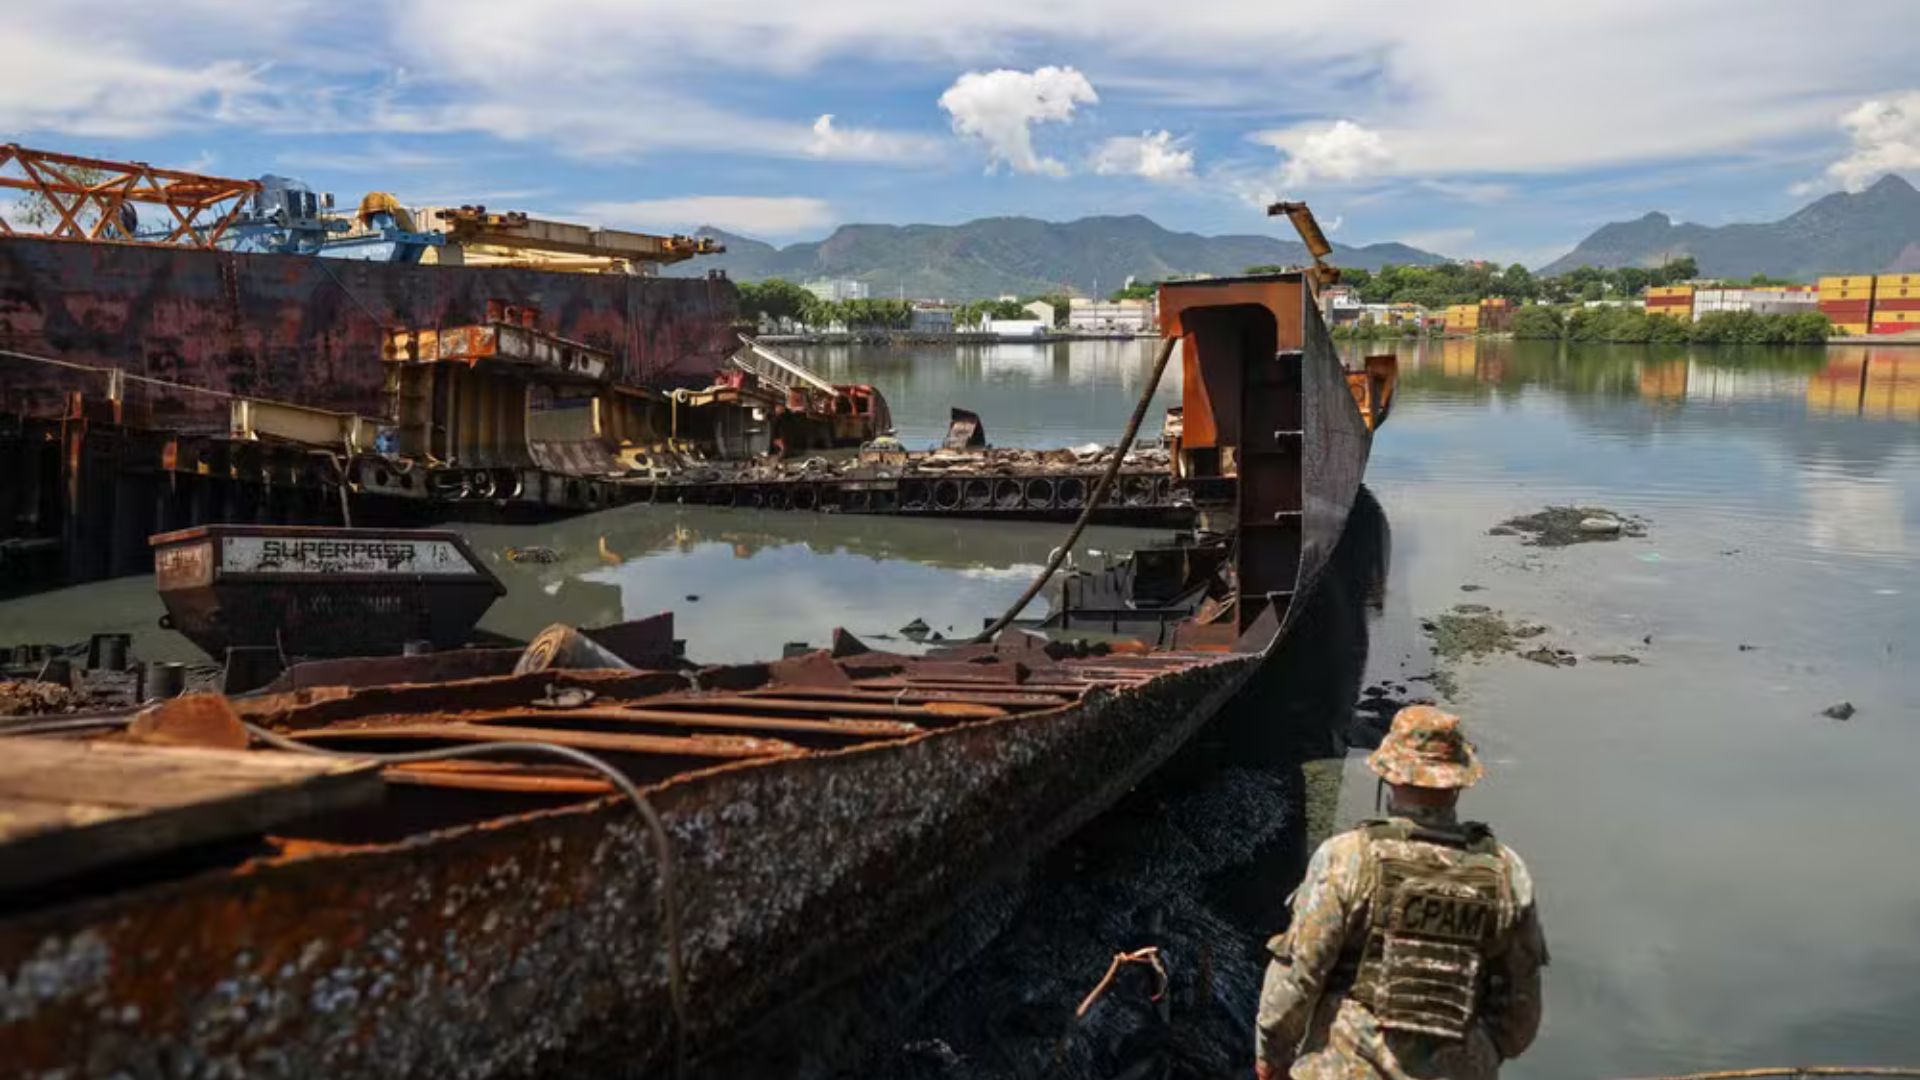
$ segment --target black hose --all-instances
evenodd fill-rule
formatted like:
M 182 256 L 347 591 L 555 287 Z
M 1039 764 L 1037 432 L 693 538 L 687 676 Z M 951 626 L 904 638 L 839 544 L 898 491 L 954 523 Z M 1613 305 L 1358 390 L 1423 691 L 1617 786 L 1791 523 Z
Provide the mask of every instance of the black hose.
M 1001 616 L 970 641 L 974 644 L 986 643 L 1012 623 L 1032 600 L 1038 595 L 1064 562 L 1101 503 L 1133 443 L 1175 347 L 1182 339 L 1176 336 L 1164 339 L 1153 369 L 1117 446 L 1112 461 L 1088 494 L 1084 507 L 1066 538 L 1053 552 L 1047 564 L 1025 591 Z

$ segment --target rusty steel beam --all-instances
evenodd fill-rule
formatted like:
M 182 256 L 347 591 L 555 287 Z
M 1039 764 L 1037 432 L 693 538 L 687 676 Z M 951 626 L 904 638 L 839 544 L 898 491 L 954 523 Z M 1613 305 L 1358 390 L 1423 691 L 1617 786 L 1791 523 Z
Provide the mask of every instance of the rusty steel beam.
M 956 702 L 928 702 L 910 706 L 859 702 L 826 702 L 788 698 L 775 694 L 757 696 L 703 695 L 649 700 L 644 703 L 654 712 L 666 709 L 691 711 L 708 709 L 751 708 L 779 712 L 848 717 L 893 718 L 944 721 L 985 718 L 1007 715 L 1010 709 L 990 705 Z
M 448 718 L 493 729 L 513 725 L 539 725 L 587 722 L 624 723 L 719 731 L 749 731 L 829 736 L 848 739 L 881 739 L 903 737 L 919 733 L 924 729 L 913 723 L 888 720 L 852 719 L 809 720 L 759 714 L 717 713 L 663 707 L 689 704 L 678 700 L 645 699 L 646 707 L 584 707 L 571 709 L 503 710 L 496 713 L 459 714 Z M 855 705 L 845 710 L 817 710 L 821 712 L 843 712 L 848 716 L 931 716 L 938 719 L 937 714 L 914 713 L 910 710 L 888 710 L 884 712 L 854 713 Z M 751 706 L 757 702 L 745 698 L 738 703 Z
M 701 734 L 676 737 L 579 731 L 506 725 L 455 723 L 421 723 L 367 728 L 332 727 L 300 732 L 301 739 L 336 744 L 366 742 L 413 742 L 426 741 L 460 743 L 534 741 L 591 751 L 724 760 L 743 759 L 803 753 L 802 747 L 779 739 Z

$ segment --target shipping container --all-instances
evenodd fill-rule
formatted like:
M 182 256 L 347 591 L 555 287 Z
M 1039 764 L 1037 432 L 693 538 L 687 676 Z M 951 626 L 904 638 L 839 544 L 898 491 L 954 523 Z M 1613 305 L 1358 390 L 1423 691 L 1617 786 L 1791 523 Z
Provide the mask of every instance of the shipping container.
M 1920 310 L 1920 295 L 1908 298 L 1879 299 L 1874 302 L 1874 311 L 1903 311 Z
M 1876 286 L 1875 299 L 1920 299 L 1920 283 L 1891 285 L 1883 283 Z
M 1819 290 L 1823 294 L 1836 289 L 1872 289 L 1875 279 L 1869 275 L 1850 275 L 1821 277 L 1818 282 Z
M 1898 287 L 1900 286 L 1920 288 L 1920 273 L 1900 273 L 1896 274 L 1883 274 L 1875 276 L 1876 287 L 1883 289 L 1889 285 Z
M 1864 322 L 1849 322 L 1845 323 L 1834 321 L 1833 326 L 1834 333 L 1839 336 L 1858 336 L 1867 334 L 1869 330 L 1869 324 Z

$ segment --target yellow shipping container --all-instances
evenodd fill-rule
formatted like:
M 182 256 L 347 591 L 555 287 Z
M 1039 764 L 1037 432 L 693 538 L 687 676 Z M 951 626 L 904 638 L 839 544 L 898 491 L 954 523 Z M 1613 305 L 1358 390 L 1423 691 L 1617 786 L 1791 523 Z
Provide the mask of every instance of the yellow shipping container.
M 1905 298 L 1914 299 L 1920 299 L 1920 279 L 1917 279 L 1912 285 L 1891 285 L 1884 282 L 1876 286 L 1875 300 L 1901 299 Z
M 1873 298 L 1874 294 L 1872 289 L 1850 288 L 1821 292 L 1817 298 L 1821 301 L 1858 300 L 1868 300 Z
M 1913 323 L 1920 324 L 1920 310 L 1876 310 L 1873 314 L 1871 321 L 1875 323 Z
M 1832 325 L 1835 333 L 1842 336 L 1858 336 L 1867 334 L 1869 330 L 1869 323 L 1836 323 Z
M 1889 285 L 1902 286 L 1920 287 L 1920 274 L 1912 273 L 1902 273 L 1900 274 L 1887 274 L 1877 275 L 1875 279 L 1877 287 L 1884 288 Z
M 1824 294 L 1834 289 L 1871 289 L 1875 279 L 1871 276 L 1863 275 L 1821 277 L 1818 283 L 1820 292 Z

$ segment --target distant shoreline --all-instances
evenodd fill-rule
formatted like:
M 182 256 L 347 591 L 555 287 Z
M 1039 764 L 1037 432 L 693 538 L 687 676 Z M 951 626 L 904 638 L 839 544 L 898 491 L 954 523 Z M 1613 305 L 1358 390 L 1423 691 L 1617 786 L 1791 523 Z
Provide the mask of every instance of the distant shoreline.
M 761 335 L 755 340 L 772 345 L 820 345 L 853 344 L 893 345 L 908 344 L 953 345 L 1020 344 L 1047 344 L 1078 341 L 1123 341 L 1158 338 L 1157 330 L 1140 333 L 1059 331 L 1035 335 L 1004 335 L 987 332 L 927 332 L 877 330 L 832 333 L 782 334 Z

